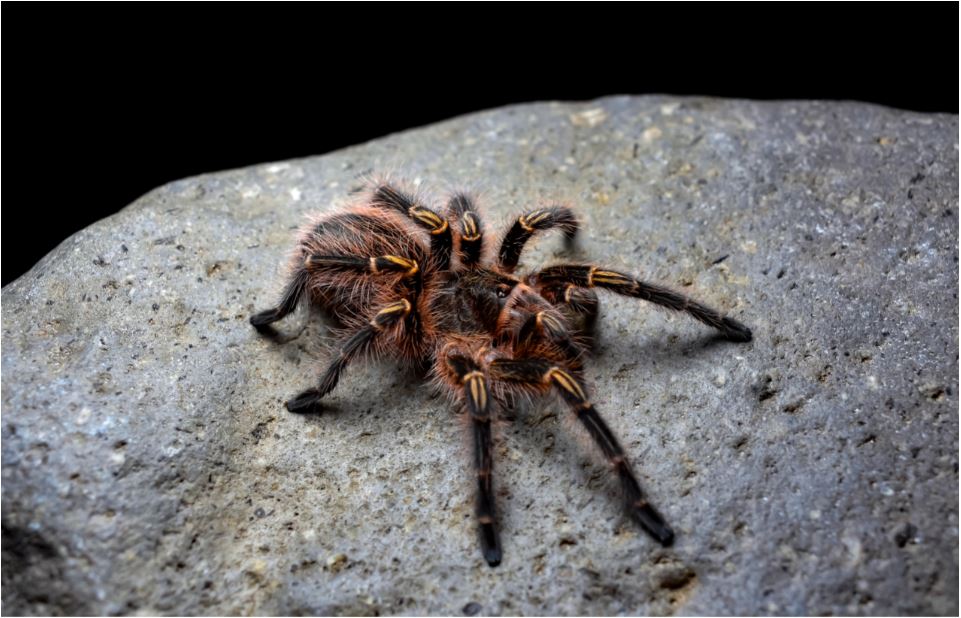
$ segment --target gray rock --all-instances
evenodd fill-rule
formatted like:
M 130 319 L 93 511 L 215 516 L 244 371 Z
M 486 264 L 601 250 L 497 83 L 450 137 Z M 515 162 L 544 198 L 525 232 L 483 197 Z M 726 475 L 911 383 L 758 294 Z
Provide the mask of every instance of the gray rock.
M 76 234 L 2 292 L 2 438 L 3 610 L 10 614 L 957 614 L 958 604 L 958 119 L 851 103 L 730 101 L 621 96 L 583 104 L 535 104 L 475 114 L 319 157 L 190 178 L 157 189 L 114 216 Z M 280 344 L 258 337 L 246 318 L 275 301 L 293 231 L 306 213 L 325 210 L 350 195 L 364 172 L 389 170 L 436 189 L 467 186 L 481 191 L 489 221 L 499 230 L 512 213 L 549 199 L 576 205 L 585 225 L 579 256 L 676 286 L 750 324 L 756 337 L 748 346 L 716 342 L 704 326 L 629 299 L 605 295 L 598 355 L 588 371 L 597 404 L 628 449 L 649 494 L 678 532 L 675 547 L 664 550 L 626 519 L 603 465 L 558 402 L 549 401 L 501 424 L 496 467 L 506 561 L 495 570 L 483 563 L 475 537 L 469 452 L 463 424 L 442 398 L 390 363 L 355 365 L 330 397 L 332 410 L 321 416 L 288 415 L 282 401 L 311 384 L 324 360 L 325 324 L 302 311 L 281 325 L 294 339 Z M 561 241 L 547 236 L 524 256 L 527 266 L 561 258 Z

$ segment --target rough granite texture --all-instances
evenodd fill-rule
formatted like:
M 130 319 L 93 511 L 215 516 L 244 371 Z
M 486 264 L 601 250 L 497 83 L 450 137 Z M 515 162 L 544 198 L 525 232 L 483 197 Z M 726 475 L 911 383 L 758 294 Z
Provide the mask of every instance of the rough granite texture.
M 322 156 L 185 179 L 154 190 L 121 212 L 74 235 L 2 292 L 2 441 L 3 607 L 4 614 L 958 614 L 958 117 L 904 112 L 865 104 L 617 97 L 581 104 L 533 104 L 478 113 Z M 720 343 L 700 324 L 627 298 L 604 295 L 600 352 L 588 371 L 597 406 L 623 440 L 650 496 L 678 532 L 674 548 L 661 548 L 626 518 L 603 465 L 560 403 L 549 401 L 501 423 L 495 465 L 506 560 L 494 570 L 481 560 L 472 513 L 473 483 L 464 425 L 438 396 L 390 363 L 354 365 L 331 396 L 327 415 L 289 415 L 282 401 L 313 383 L 328 335 L 323 319 L 300 311 L 279 326 L 295 338 L 281 345 L 258 336 L 246 319 L 275 301 L 293 231 L 308 214 L 344 201 L 366 172 L 386 169 L 438 190 L 465 186 L 480 190 L 488 221 L 499 231 L 512 213 L 554 199 L 577 206 L 585 226 L 578 256 L 669 284 L 729 312 L 754 328 L 754 343 Z M 559 238 L 546 234 L 523 257 L 527 266 L 564 258 Z

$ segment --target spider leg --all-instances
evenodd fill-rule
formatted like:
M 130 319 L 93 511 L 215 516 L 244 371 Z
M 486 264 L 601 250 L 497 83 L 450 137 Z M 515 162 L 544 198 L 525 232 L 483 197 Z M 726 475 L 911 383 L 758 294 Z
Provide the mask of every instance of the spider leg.
M 340 375 L 352 359 L 360 352 L 368 348 L 377 337 L 406 318 L 413 311 L 410 301 L 403 299 L 386 305 L 379 310 L 365 327 L 361 328 L 345 341 L 338 354 L 328 367 L 321 378 L 319 387 L 306 390 L 284 404 L 290 412 L 309 412 L 316 408 L 322 398 L 337 385 Z
M 423 228 L 428 231 L 431 236 L 431 253 L 435 267 L 439 270 L 445 270 L 449 268 L 452 248 L 452 237 L 449 222 L 432 210 L 417 203 L 413 197 L 387 184 L 382 184 L 373 191 L 372 205 L 396 211 L 406 216 Z
M 593 289 L 579 287 L 571 283 L 559 286 L 546 286 L 538 290 L 541 295 L 552 304 L 563 309 L 572 325 L 573 332 L 587 349 L 593 351 L 596 345 L 596 325 L 599 313 L 599 301 L 596 293 Z
M 497 359 L 490 363 L 489 372 L 492 379 L 516 383 L 540 389 L 550 386 L 554 387 L 569 405 L 604 455 L 618 476 L 631 517 L 662 545 L 668 546 L 673 542 L 674 533 L 661 516 L 647 501 L 622 448 L 613 433 L 587 398 L 583 383 L 568 371 L 545 359 L 528 358 L 517 360 Z
M 422 271 L 417 261 L 412 259 L 393 255 L 387 255 L 366 257 L 343 255 L 324 255 L 312 254 L 305 259 L 304 266 L 308 273 L 313 273 L 319 271 L 337 271 L 388 275 L 402 273 L 404 278 L 412 283 L 415 292 L 421 291 L 422 285 Z
M 386 255 L 374 257 L 366 257 L 335 255 L 310 255 L 305 260 L 304 267 L 309 272 L 316 270 L 337 270 L 381 274 L 401 272 L 408 277 L 412 277 L 418 274 L 420 270 L 418 263 L 411 259 L 393 255 Z
M 729 340 L 739 342 L 750 342 L 753 334 L 749 328 L 733 318 L 727 317 L 716 310 L 668 288 L 639 280 L 625 274 L 588 265 L 560 265 L 549 267 L 533 275 L 539 283 L 549 286 L 569 283 L 586 288 L 605 288 L 620 294 L 641 299 L 678 311 L 685 312 L 701 322 L 718 330 Z
M 308 272 L 303 268 L 298 268 L 288 282 L 283 293 L 280 301 L 276 307 L 255 314 L 250 317 L 250 323 L 260 332 L 264 334 L 271 334 L 275 332 L 269 325 L 280 320 L 295 310 L 299 301 L 306 291 L 308 278 Z
M 502 269 L 509 273 L 513 272 L 519 261 L 520 256 L 527 241 L 538 231 L 559 227 L 564 231 L 566 240 L 569 244 L 573 243 L 579 227 L 576 219 L 573 213 L 569 208 L 561 206 L 552 206 L 547 208 L 534 210 L 518 217 L 503 239 L 499 252 L 499 264 Z
M 543 296 L 524 284 L 517 284 L 501 307 L 495 326 L 495 339 L 499 345 L 512 346 L 514 356 L 545 356 L 543 343 L 548 342 L 557 348 L 570 365 L 578 369 L 582 367 L 581 358 L 586 348 L 573 339 L 567 318 Z M 549 352 L 547 356 L 554 357 Z
M 557 346 L 565 356 L 569 364 L 579 370 L 582 366 L 581 358 L 585 350 L 574 341 L 563 317 L 554 310 L 545 310 L 529 314 L 517 332 L 514 348 L 515 355 L 525 356 L 530 353 L 537 354 L 538 344 L 545 340 Z
M 287 285 L 277 307 L 254 314 L 250 319 L 251 324 L 262 334 L 272 335 L 276 332 L 269 326 L 294 311 L 300 299 L 305 294 L 310 274 L 319 270 L 364 272 L 378 274 L 403 273 L 406 278 L 414 280 L 416 290 L 421 288 L 421 274 L 419 264 L 414 260 L 392 255 L 386 255 L 375 257 L 366 257 L 323 255 L 314 255 L 306 256 L 302 266 L 297 269 Z
M 495 501 L 492 483 L 493 459 L 493 441 L 491 431 L 491 407 L 487 377 L 478 364 L 468 357 L 455 354 L 446 356 L 446 364 L 459 381 L 470 418 L 474 442 L 474 462 L 477 479 L 477 497 L 475 509 L 482 552 L 487 563 L 492 567 L 500 565 L 502 553 L 496 520 Z
M 483 234 L 480 219 L 472 199 L 467 194 L 459 193 L 452 197 L 448 204 L 447 211 L 449 219 L 459 221 L 459 256 L 462 264 L 469 266 L 478 264 L 481 257 L 483 245 Z
M 416 305 L 418 297 L 423 289 L 423 272 L 418 262 L 413 259 L 390 254 L 379 256 L 364 257 L 345 255 L 326 255 L 312 254 L 305 259 L 305 267 L 309 273 L 339 271 L 362 273 L 368 273 L 381 276 L 400 275 L 393 283 L 406 282 L 406 290 L 398 295 L 407 295 L 412 304 Z M 410 312 L 406 325 L 410 329 L 408 335 L 419 335 L 421 326 L 417 312 Z

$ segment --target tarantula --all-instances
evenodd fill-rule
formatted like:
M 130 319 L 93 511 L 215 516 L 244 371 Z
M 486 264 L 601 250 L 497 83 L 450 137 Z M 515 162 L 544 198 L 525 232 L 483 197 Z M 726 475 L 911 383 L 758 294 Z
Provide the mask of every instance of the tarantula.
M 558 205 L 536 209 L 517 217 L 495 252 L 488 247 L 479 213 L 472 198 L 462 192 L 452 196 L 443 215 L 424 205 L 423 200 L 386 182 L 373 183 L 360 202 L 314 221 L 302 231 L 292 262 L 292 273 L 277 307 L 253 315 L 249 321 L 264 334 L 274 333 L 270 325 L 291 313 L 302 299 L 328 312 L 347 328 L 338 350 L 320 378 L 318 385 L 285 402 L 289 412 L 316 412 L 323 397 L 333 389 L 349 363 L 361 354 L 390 355 L 410 364 L 429 367 L 433 379 L 469 417 L 477 482 L 476 518 L 483 557 L 490 566 L 497 566 L 502 558 L 492 481 L 493 459 L 492 418 L 498 408 L 508 406 L 516 397 L 545 395 L 553 389 L 565 401 L 617 474 L 631 518 L 664 546 L 672 544 L 674 532 L 644 496 L 622 446 L 591 403 L 583 375 L 583 361 L 592 344 L 598 308 L 597 287 L 686 313 L 720 332 L 723 337 L 740 343 L 752 340 L 751 330 L 743 324 L 672 290 L 599 266 L 568 264 L 550 266 L 524 276 L 514 275 L 524 246 L 536 233 L 556 228 L 572 243 L 579 227 L 571 209 Z

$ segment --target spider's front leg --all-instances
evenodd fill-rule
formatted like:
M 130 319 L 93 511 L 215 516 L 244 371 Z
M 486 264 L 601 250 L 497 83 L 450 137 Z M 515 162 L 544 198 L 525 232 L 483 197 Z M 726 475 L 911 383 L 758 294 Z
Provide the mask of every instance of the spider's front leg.
M 579 228 L 578 223 L 573 213 L 569 208 L 562 206 L 553 206 L 546 208 L 534 210 L 518 217 L 513 225 L 506 234 L 500 247 L 498 258 L 498 264 L 504 271 L 510 273 L 514 271 L 518 263 L 522 252 L 527 242 L 536 232 L 558 227 L 563 230 L 567 243 L 572 245 Z
M 666 287 L 645 282 L 622 273 L 589 265 L 560 265 L 548 267 L 532 276 L 540 284 L 546 286 L 554 286 L 566 283 L 585 288 L 604 288 L 623 295 L 642 299 L 673 310 L 687 313 L 692 317 L 718 330 L 729 340 L 739 342 L 749 342 L 752 338 L 752 332 L 748 327 L 736 320 L 726 316 L 714 309 Z
M 461 391 L 460 395 L 470 416 L 474 447 L 474 461 L 477 480 L 477 496 L 475 509 L 482 552 L 487 563 L 492 567 L 500 565 L 502 553 L 496 519 L 495 502 L 492 484 L 493 458 L 493 440 L 491 430 L 491 401 L 486 374 L 476 362 L 469 357 L 454 353 L 446 355 L 446 366 L 458 383 Z
M 646 500 L 623 449 L 610 429 L 588 399 L 583 383 L 579 379 L 563 368 L 545 359 L 528 358 L 516 360 L 496 359 L 489 365 L 489 372 L 492 379 L 515 383 L 539 390 L 553 386 L 569 405 L 618 476 L 630 515 L 637 522 L 662 545 L 668 546 L 673 542 L 674 533 L 661 516 Z
M 405 298 L 380 308 L 366 326 L 362 327 L 344 342 L 335 358 L 328 367 L 321 378 L 319 387 L 306 390 L 285 403 L 287 409 L 292 412 L 308 412 L 316 409 L 321 399 L 337 385 L 341 373 L 355 356 L 371 346 L 377 337 L 383 336 L 405 319 L 412 311 L 412 303 Z

